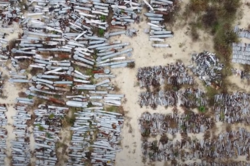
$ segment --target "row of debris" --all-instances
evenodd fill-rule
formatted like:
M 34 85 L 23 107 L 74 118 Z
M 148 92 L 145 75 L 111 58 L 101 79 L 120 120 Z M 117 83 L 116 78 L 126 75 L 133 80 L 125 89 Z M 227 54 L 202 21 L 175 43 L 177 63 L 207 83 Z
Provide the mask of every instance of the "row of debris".
M 231 124 L 233 123 L 237 123 L 250 124 L 250 103 L 249 105 L 250 99 L 250 95 L 245 93 L 237 93 L 239 92 L 232 94 L 221 94 L 215 95 L 214 100 L 215 104 L 214 108 L 216 116 L 216 121 L 220 121 Z
M 38 109 L 34 110 L 35 117 L 33 133 L 34 133 L 35 147 L 36 166 L 37 165 L 45 164 L 46 165 L 56 165 L 57 161 L 56 152 L 56 142 L 60 140 L 59 135 L 60 130 L 61 132 L 62 126 L 62 120 L 66 113 L 68 113 L 69 109 L 69 108 L 65 107 L 61 107 L 50 105 L 40 105 L 39 104 Z
M 237 26 L 234 27 L 234 32 L 241 38 L 245 38 L 250 39 L 250 34 L 249 30 L 242 29 Z
M 218 135 L 211 139 L 203 138 L 192 138 L 188 136 L 184 136 L 181 141 L 177 140 L 177 141 L 170 140 L 166 134 L 162 135 L 160 139 L 155 141 L 149 141 L 145 140 L 142 144 L 142 152 L 144 157 L 148 158 L 152 161 L 168 161 L 175 160 L 180 161 L 180 160 L 184 161 L 188 161 L 192 160 L 199 159 L 206 161 L 214 161 L 215 159 L 220 161 L 233 159 L 234 160 L 238 160 L 241 156 L 245 156 L 248 161 L 250 158 L 249 152 L 250 148 L 249 139 L 250 133 L 244 129 L 240 128 L 236 131 L 232 131 L 223 133 Z
M 250 47 L 249 43 L 233 43 L 232 46 L 232 61 L 233 63 L 246 64 L 250 64 Z M 239 38 L 243 38 L 250 39 L 250 34 L 249 30 L 241 29 L 237 26 L 235 26 L 234 31 L 237 34 Z
M 137 79 L 141 88 L 146 87 L 154 86 L 155 87 L 166 84 L 172 84 L 175 86 L 183 84 L 188 84 L 190 85 L 194 83 L 194 81 L 193 77 L 189 75 L 187 69 L 184 64 L 180 62 L 176 62 L 176 64 L 169 64 L 166 66 L 161 66 L 147 67 L 139 68 L 138 71 L 137 75 Z
M 8 132 L 7 131 L 4 127 L 6 126 L 8 122 L 7 121 L 6 113 L 7 109 L 5 105 L 0 105 L 0 136 L 1 140 L 0 147 L 0 163 L 1 165 L 5 165 L 5 161 L 4 163 L 6 156 L 7 158 L 6 152 L 7 148 L 6 141 Z
M 31 114 L 29 113 L 30 107 L 27 106 L 29 105 L 23 104 L 17 104 L 15 107 L 16 111 L 16 115 L 12 116 L 14 123 L 13 122 L 15 138 L 12 142 L 11 145 L 12 143 L 12 165 L 14 166 L 27 165 L 30 163 L 31 159 L 31 153 L 30 139 L 30 134 L 28 122 L 29 121 L 31 120 Z M 22 100 L 22 98 L 17 98 L 17 100 Z
M 204 114 L 196 114 L 191 111 L 186 113 L 182 114 L 173 113 L 172 115 L 168 115 L 157 113 L 150 114 L 149 112 L 144 112 L 139 119 L 140 130 L 143 137 L 155 136 L 164 134 L 168 133 L 169 134 L 174 135 L 177 133 L 203 133 L 209 129 L 211 129 L 214 125 L 213 119 L 205 116 Z
M 190 88 L 186 89 L 182 89 L 178 91 L 166 91 L 152 92 L 146 91 L 148 92 L 141 92 L 139 96 L 139 104 L 141 107 L 146 106 L 146 107 L 150 106 L 151 108 L 156 109 L 158 105 L 161 106 L 167 107 L 170 106 L 183 106 L 187 108 L 192 108 L 206 106 L 207 104 L 205 93 L 198 89 L 193 89 Z
M 148 22 L 148 25 L 151 27 L 147 30 L 144 31 L 149 34 L 149 40 L 155 42 L 151 44 L 153 45 L 152 46 L 158 48 L 156 47 L 164 48 L 168 48 L 172 47 L 168 44 L 164 43 L 166 38 L 171 38 L 173 37 L 173 33 L 172 31 L 168 31 L 164 25 L 163 26 L 164 20 L 164 16 L 168 15 L 169 13 L 173 12 L 173 11 L 175 7 L 174 2 L 169 0 L 161 1 L 163 0 L 150 0 L 150 3 L 149 3 L 145 0 L 144 1 L 144 3 L 148 6 L 149 12 L 148 12 L 144 14 L 147 18 Z
M 233 43 L 232 46 L 232 62 L 236 63 L 245 64 L 250 64 L 250 44 L 244 43 Z
M 69 155 L 68 153 L 69 158 L 68 165 L 81 165 L 83 160 L 90 160 L 91 165 L 112 165 L 115 161 L 115 157 L 117 152 L 121 150 L 121 148 L 119 144 L 121 140 L 120 135 L 124 120 L 122 115 L 118 113 L 107 112 L 99 110 L 93 111 L 86 110 L 82 111 L 75 112 L 76 120 L 71 129 L 73 131 L 72 140 L 69 149 Z

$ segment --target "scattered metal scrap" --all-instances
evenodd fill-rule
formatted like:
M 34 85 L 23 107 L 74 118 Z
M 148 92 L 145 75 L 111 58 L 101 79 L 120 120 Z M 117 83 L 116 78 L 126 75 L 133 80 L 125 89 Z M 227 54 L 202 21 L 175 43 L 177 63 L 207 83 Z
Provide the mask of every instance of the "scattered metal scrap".
M 183 84 L 193 84 L 194 82 L 193 77 L 189 75 L 187 70 L 183 63 L 179 62 L 176 62 L 176 64 L 169 64 L 166 66 L 159 66 L 149 67 L 139 68 L 138 71 L 137 75 L 137 79 L 139 82 L 139 86 L 142 87 L 158 86 L 164 84 L 164 83 L 176 85 Z
M 215 54 L 204 51 L 204 52 L 192 55 L 192 60 L 194 64 L 190 67 L 191 71 L 207 84 L 208 86 L 213 85 L 219 85 L 220 82 L 222 77 L 221 72 L 220 72 L 223 68 L 223 64 L 219 63 L 219 59 L 217 58 Z
M 214 164 L 215 158 L 218 162 L 223 164 L 223 160 L 233 159 L 233 160 L 238 158 L 241 156 L 246 156 L 248 160 L 250 156 L 249 153 L 250 148 L 249 139 L 250 133 L 241 127 L 239 130 L 235 131 L 228 132 L 220 134 L 212 139 L 205 139 L 207 138 L 202 139 L 192 138 L 188 136 L 183 137 L 182 141 L 173 141 L 169 139 L 167 135 L 162 135 L 159 141 L 154 141 L 150 142 L 145 140 L 142 144 L 142 148 L 143 156 L 150 159 L 152 161 L 162 161 L 162 160 L 166 161 L 177 160 L 178 162 L 183 161 L 192 161 L 192 164 L 194 164 L 194 159 L 201 159 L 201 161 L 197 161 L 196 164 L 201 165 L 208 163 L 212 160 Z
M 174 113 L 171 115 L 167 115 L 156 113 L 155 113 L 151 115 L 150 113 L 146 112 L 142 114 L 140 120 L 139 118 L 139 123 L 142 136 L 146 137 L 151 136 L 155 136 L 165 134 L 167 133 L 173 135 L 179 132 L 180 133 L 203 133 L 207 130 L 212 128 L 214 124 L 212 118 L 205 117 L 207 116 L 203 114 L 196 114 L 190 111 L 184 114 L 180 114 Z
M 142 92 L 139 97 L 139 104 L 141 107 L 146 106 L 146 107 L 149 106 L 154 109 L 158 106 L 158 105 L 167 107 L 170 106 L 177 106 L 177 105 L 186 107 L 187 108 L 193 108 L 197 107 L 206 106 L 207 102 L 205 95 L 206 94 L 198 89 L 184 89 L 186 90 L 173 91 L 169 91 L 149 92 Z
M 215 103 L 215 106 L 214 106 L 216 121 L 222 121 L 228 123 L 239 123 L 250 124 L 250 105 L 249 103 L 250 99 L 250 95 L 245 93 L 241 93 L 237 92 L 238 93 L 230 94 L 221 94 L 215 95 L 214 99 Z

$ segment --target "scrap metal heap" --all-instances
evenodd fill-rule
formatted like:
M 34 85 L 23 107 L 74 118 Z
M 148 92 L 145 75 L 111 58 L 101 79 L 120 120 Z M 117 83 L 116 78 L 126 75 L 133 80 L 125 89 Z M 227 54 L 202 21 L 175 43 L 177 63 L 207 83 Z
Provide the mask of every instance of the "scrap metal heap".
M 214 99 L 215 103 L 214 107 L 215 113 L 216 121 L 220 121 L 231 124 L 236 123 L 250 124 L 250 103 L 249 105 L 250 99 L 250 94 L 242 93 L 237 93 L 239 92 L 232 94 L 221 94 L 215 95 Z
M 177 140 L 174 141 L 164 134 L 159 140 L 149 141 L 145 140 L 142 144 L 142 148 L 143 156 L 150 159 L 152 161 L 171 161 L 175 160 L 180 161 L 192 161 L 188 163 L 190 164 L 179 162 L 175 165 L 196 165 L 200 166 L 207 165 L 226 165 L 230 165 L 223 162 L 231 159 L 233 163 L 239 163 L 235 165 L 237 165 L 242 162 L 233 160 L 245 155 L 248 161 L 250 158 L 249 152 L 250 148 L 250 143 L 249 145 L 250 137 L 250 133 L 242 128 L 237 129 L 239 130 L 222 133 L 212 139 L 208 139 L 204 138 L 200 139 L 194 138 L 193 139 L 189 136 L 185 136 L 181 141 Z M 200 159 L 200 161 L 193 161 L 196 159 Z M 244 166 L 247 162 L 243 162 Z
M 142 108 L 144 106 L 148 107 L 149 106 L 154 109 L 157 108 L 158 105 L 167 107 L 170 106 L 182 106 L 188 108 L 193 108 L 197 107 L 206 106 L 207 102 L 205 95 L 206 94 L 198 89 L 193 89 L 189 88 L 187 89 L 176 91 L 169 91 L 149 92 L 141 92 L 139 96 L 139 104 Z
M 193 54 L 192 56 L 192 60 L 193 64 L 190 68 L 193 73 L 206 83 L 207 86 L 214 85 L 219 85 L 222 77 L 221 72 L 221 71 L 223 68 L 223 64 L 219 63 L 219 59 L 217 58 L 215 54 L 205 51 L 197 54 Z
M 169 84 L 173 84 L 174 86 L 184 84 L 188 84 L 190 85 L 194 83 L 194 81 L 193 77 L 189 75 L 187 69 L 184 65 L 184 64 L 180 62 L 176 62 L 176 64 L 169 64 L 166 66 L 161 66 L 147 67 L 139 68 L 138 71 L 137 75 L 137 79 L 141 88 L 146 87 L 154 86 L 155 87 L 162 85 L 166 83 Z
M 173 113 L 172 115 L 168 115 L 157 113 L 150 114 L 149 112 L 144 112 L 139 119 L 140 130 L 143 137 L 155 136 L 164 134 L 168 133 L 169 134 L 174 135 L 179 132 L 179 133 L 183 134 L 192 133 L 203 133 L 214 126 L 213 118 L 206 117 L 206 115 L 202 114 L 196 114 L 193 112 L 189 111 L 189 112 L 182 114 L 178 114 L 174 112 Z
M 164 23 L 164 16 L 165 16 L 174 11 L 175 5 L 173 1 L 174 0 L 150 0 L 150 3 L 149 3 L 145 0 L 144 1 L 144 2 L 147 6 L 149 10 L 150 11 L 144 14 L 147 18 L 149 27 L 151 28 L 149 30 L 145 30 L 146 33 L 149 33 L 149 40 L 155 42 L 151 44 L 153 45 L 151 46 L 156 47 L 167 48 L 172 47 L 168 44 L 164 43 L 166 38 L 171 38 L 174 36 L 172 31 L 167 30 L 163 23 Z

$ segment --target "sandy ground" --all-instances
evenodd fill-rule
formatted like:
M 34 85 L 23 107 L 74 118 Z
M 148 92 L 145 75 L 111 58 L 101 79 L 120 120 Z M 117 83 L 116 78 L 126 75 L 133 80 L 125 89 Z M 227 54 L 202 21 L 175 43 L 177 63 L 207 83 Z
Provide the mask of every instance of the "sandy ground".
M 213 51 L 213 47 L 212 38 L 208 34 L 204 33 L 200 33 L 200 41 L 194 42 L 190 39 L 189 33 L 188 26 L 182 22 L 179 22 L 172 28 L 174 32 L 174 37 L 166 40 L 166 43 L 171 45 L 171 48 L 153 48 L 151 45 L 148 34 L 144 34 L 144 29 L 148 27 L 145 21 L 144 21 L 137 25 L 133 25 L 133 27 L 139 30 L 139 31 L 136 37 L 130 38 L 126 36 L 115 37 L 111 39 L 121 40 L 121 41 L 130 43 L 130 45 L 134 50 L 131 58 L 135 60 L 136 64 L 135 68 L 131 69 L 115 69 L 111 71 L 117 76 L 113 81 L 120 89 L 119 93 L 125 94 L 126 98 L 126 101 L 123 105 L 125 111 L 127 111 L 126 116 L 125 124 L 122 133 L 122 144 L 123 150 L 117 154 L 116 161 L 116 166 L 123 166 L 131 165 L 141 166 L 150 164 L 148 163 L 143 163 L 142 159 L 141 148 L 141 135 L 139 130 L 138 119 L 143 112 L 147 111 L 151 113 L 171 113 L 173 108 L 168 108 L 167 110 L 163 107 L 158 107 L 155 111 L 150 108 L 140 108 L 139 104 L 137 103 L 139 94 L 141 90 L 137 83 L 136 75 L 138 68 L 142 67 L 151 66 L 165 65 L 169 63 L 174 63 L 178 60 L 182 60 L 183 63 L 187 65 L 190 64 L 191 55 L 195 52 L 201 52 L 205 50 Z M 164 162 L 160 162 L 155 164 L 161 166 L 165 163 Z M 180 140 L 180 135 L 176 138 Z M 172 55 L 172 57 L 166 56 L 167 55 Z

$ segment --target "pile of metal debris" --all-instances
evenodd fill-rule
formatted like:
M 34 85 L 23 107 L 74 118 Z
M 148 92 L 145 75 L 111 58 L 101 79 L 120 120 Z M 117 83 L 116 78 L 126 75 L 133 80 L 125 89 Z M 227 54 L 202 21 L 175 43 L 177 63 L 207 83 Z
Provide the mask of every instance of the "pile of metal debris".
M 197 54 L 193 54 L 192 56 L 192 60 L 193 64 L 190 68 L 193 73 L 206 83 L 207 86 L 214 85 L 219 85 L 222 77 L 221 75 L 221 71 L 223 68 L 223 64 L 219 63 L 219 59 L 217 58 L 215 54 L 205 51 Z
M 116 152 L 121 149 L 119 145 L 121 129 L 124 121 L 122 114 L 109 112 L 98 110 L 93 111 L 85 110 L 83 111 L 79 111 L 75 113 L 76 117 L 76 120 L 73 127 L 70 129 L 73 131 L 72 140 L 70 144 L 69 151 L 69 156 L 68 165 L 77 165 L 82 164 L 82 161 L 90 159 L 90 163 L 95 166 L 102 165 L 114 165 Z
M 149 106 L 154 109 L 157 108 L 158 105 L 167 107 L 170 106 L 183 106 L 187 108 L 192 108 L 205 106 L 207 105 L 207 101 L 205 95 L 206 94 L 198 89 L 193 89 L 189 88 L 187 89 L 182 89 L 178 91 L 167 91 L 151 92 L 145 91 L 147 92 L 141 92 L 139 96 L 139 104 L 141 107 L 146 106 L 146 107 Z
M 140 116 L 139 122 L 141 133 L 143 137 L 154 136 L 165 134 L 167 133 L 173 135 L 177 133 L 202 133 L 206 131 L 207 130 L 212 128 L 214 124 L 212 118 L 209 118 L 202 114 L 196 114 L 190 111 L 184 114 L 180 114 L 174 113 L 172 115 L 168 115 L 156 113 L 152 114 L 152 115 L 148 112 L 146 112 L 142 113 L 141 118 Z
M 226 123 L 239 123 L 250 124 L 250 103 L 249 105 L 250 99 L 250 95 L 245 93 L 241 93 L 237 92 L 238 93 L 230 94 L 221 94 L 215 95 L 214 99 L 215 103 L 215 106 L 214 106 L 216 121 L 222 121 Z
M 173 1 L 167 0 L 164 1 L 160 0 L 151 0 L 149 4 L 146 0 L 144 0 L 144 2 L 147 6 L 149 10 L 150 11 L 144 14 L 147 18 L 149 22 L 148 21 L 148 26 L 149 24 L 150 28 L 149 30 L 145 30 L 146 33 L 149 33 L 149 40 L 155 42 L 151 44 L 154 47 L 159 47 L 163 48 L 163 47 L 167 48 L 172 47 L 168 44 L 164 43 L 165 39 L 173 37 L 173 33 L 172 31 L 168 31 L 163 24 L 164 19 L 163 16 L 166 15 L 167 15 L 174 10 L 175 6 Z
M 249 152 L 250 148 L 249 139 L 250 133 L 241 127 L 239 130 L 219 134 L 219 136 L 212 139 L 205 139 L 207 138 L 201 139 L 193 138 L 186 136 L 180 141 L 178 140 L 174 141 L 169 139 L 167 135 L 162 135 L 159 141 L 149 141 L 145 140 L 142 144 L 142 148 L 143 156 L 150 159 L 152 161 L 163 161 L 161 160 L 168 161 L 174 160 L 181 161 L 190 161 L 190 159 L 193 163 L 195 159 L 200 159 L 208 162 L 212 160 L 212 161 L 216 160 L 221 161 L 230 159 L 235 160 L 242 156 L 246 156 L 247 160 L 250 158 Z
M 176 64 L 169 64 L 166 66 L 160 66 L 148 67 L 140 68 L 138 69 L 137 78 L 138 82 L 139 80 L 139 85 L 142 89 L 142 87 L 147 87 L 154 86 L 154 87 L 162 85 L 166 83 L 169 84 L 173 84 L 174 86 L 182 84 L 192 84 L 195 82 L 194 81 L 193 77 L 189 75 L 187 69 L 184 65 L 184 64 L 180 62 L 176 62 Z
M 233 46 L 232 51 L 233 49 L 232 53 L 233 55 L 232 59 L 232 62 L 236 63 L 245 64 L 250 64 L 250 44 L 244 43 L 233 43 L 232 48 Z

